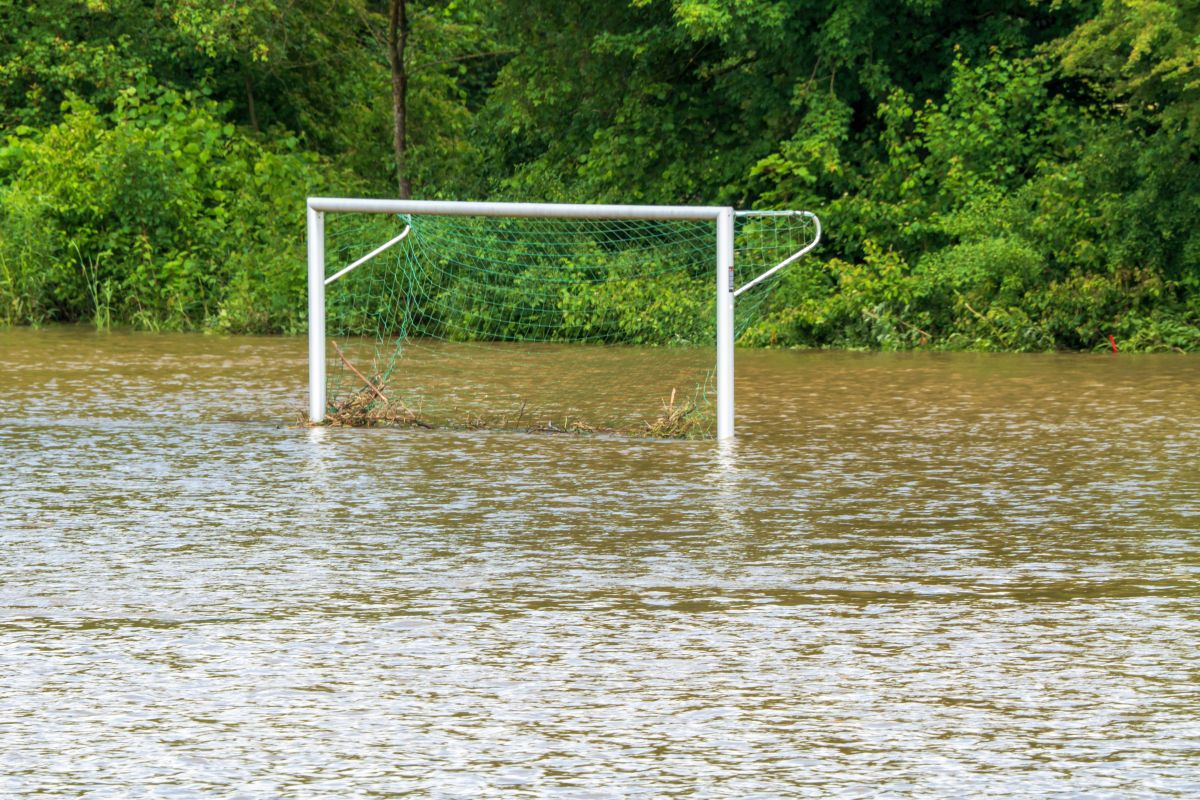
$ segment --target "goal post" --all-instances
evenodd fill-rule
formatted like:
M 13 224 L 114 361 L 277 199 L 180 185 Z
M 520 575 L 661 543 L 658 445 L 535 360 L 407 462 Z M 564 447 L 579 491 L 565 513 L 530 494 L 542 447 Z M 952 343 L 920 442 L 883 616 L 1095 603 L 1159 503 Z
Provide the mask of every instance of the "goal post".
M 813 249 L 820 239 L 820 223 L 810 212 L 776 212 L 736 211 L 733 207 L 520 203 L 310 197 L 307 202 L 309 417 L 312 422 L 325 421 L 328 411 L 326 363 L 326 286 L 406 239 L 416 221 L 406 226 L 402 232 L 327 277 L 326 269 L 325 214 L 399 215 L 412 221 L 425 216 L 458 217 L 486 217 L 545 220 L 648 221 L 707 221 L 713 224 L 711 263 L 715 264 L 716 362 L 716 439 L 728 439 L 734 435 L 734 376 L 735 298 Z M 803 246 L 740 287 L 735 286 L 735 241 L 739 219 L 775 215 L 801 215 L 812 221 L 813 233 Z
M 732 208 L 723 208 L 718 210 L 716 218 L 716 305 L 717 357 L 716 361 L 717 407 L 717 440 L 723 440 L 734 435 L 734 256 L 734 212 Z

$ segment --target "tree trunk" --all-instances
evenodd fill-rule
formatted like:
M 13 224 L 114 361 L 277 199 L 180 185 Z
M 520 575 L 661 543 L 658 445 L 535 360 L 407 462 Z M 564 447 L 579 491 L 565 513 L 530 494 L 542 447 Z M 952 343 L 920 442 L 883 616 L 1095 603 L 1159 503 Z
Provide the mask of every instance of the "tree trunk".
M 399 195 L 400 199 L 409 199 L 411 195 L 411 185 L 406 166 L 407 132 L 407 101 L 408 79 L 405 62 L 405 54 L 409 32 L 409 23 L 407 15 L 407 0 L 389 0 L 389 18 L 387 44 L 392 83 L 393 128 L 393 144 Z
M 251 79 L 249 73 L 243 67 L 243 73 L 247 100 L 249 121 L 253 130 L 257 133 L 259 129 Z

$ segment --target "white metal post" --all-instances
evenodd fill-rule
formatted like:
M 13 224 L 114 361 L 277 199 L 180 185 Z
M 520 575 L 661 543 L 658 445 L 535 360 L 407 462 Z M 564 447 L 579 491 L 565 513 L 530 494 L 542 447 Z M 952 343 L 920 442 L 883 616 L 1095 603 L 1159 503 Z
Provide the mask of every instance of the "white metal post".
M 314 209 L 310 203 L 307 210 L 307 239 L 309 322 L 309 420 L 314 423 L 323 422 L 326 416 L 325 274 L 324 212 Z
M 717 217 L 717 277 L 716 304 L 717 326 L 717 439 L 722 440 L 734 436 L 734 299 L 733 288 L 735 217 L 733 208 L 722 209 Z

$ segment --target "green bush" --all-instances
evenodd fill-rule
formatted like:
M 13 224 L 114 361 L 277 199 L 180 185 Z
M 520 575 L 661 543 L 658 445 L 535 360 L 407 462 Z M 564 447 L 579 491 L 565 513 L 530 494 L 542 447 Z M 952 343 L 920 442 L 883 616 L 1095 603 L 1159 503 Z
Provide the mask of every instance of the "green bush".
M 222 121 L 223 109 L 201 96 L 165 90 L 142 91 L 123 90 L 113 111 L 106 115 L 78 98 L 65 103 L 63 121 L 39 132 L 23 127 L 8 139 L 0 165 L 8 182 L 0 209 L 0 293 L 5 321 L 12 323 L 96 319 L 155 329 L 213 329 L 244 332 L 295 330 L 304 326 L 303 210 L 305 194 L 337 182 L 326 163 L 295 149 L 294 138 L 269 148 Z

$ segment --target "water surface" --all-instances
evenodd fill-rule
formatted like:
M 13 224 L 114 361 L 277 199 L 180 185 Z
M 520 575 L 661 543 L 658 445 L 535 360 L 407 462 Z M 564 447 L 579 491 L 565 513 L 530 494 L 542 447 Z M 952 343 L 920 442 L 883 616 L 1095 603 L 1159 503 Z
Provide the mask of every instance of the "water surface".
M 304 430 L 286 425 L 305 401 L 303 340 L 111 333 L 69 329 L 0 331 L 0 760 L 0 795 L 16 797 L 1004 797 L 1197 797 L 1200 786 L 1200 361 L 1182 356 L 738 353 L 738 439 L 734 445 L 476 431 Z M 567 392 L 592 391 L 594 377 L 553 376 Z M 629 350 L 640 364 L 655 351 Z

